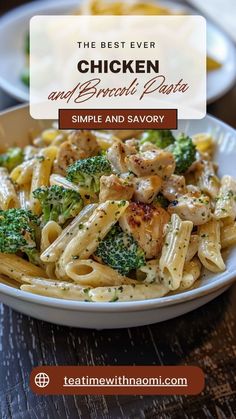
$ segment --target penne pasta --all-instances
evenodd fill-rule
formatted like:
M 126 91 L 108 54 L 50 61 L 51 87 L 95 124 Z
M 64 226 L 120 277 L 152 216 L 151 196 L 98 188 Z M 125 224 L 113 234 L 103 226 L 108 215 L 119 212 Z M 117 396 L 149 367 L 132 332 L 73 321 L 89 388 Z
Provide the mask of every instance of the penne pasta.
M 29 209 L 30 201 L 30 185 L 27 184 L 23 186 L 19 189 L 18 196 L 19 194 L 20 207 L 25 209 Z
M 14 288 L 19 289 L 19 283 L 12 279 L 4 276 L 0 276 L 0 283 Z
M 18 208 L 20 207 L 20 203 L 15 189 L 13 183 L 10 178 L 7 169 L 0 167 L 0 205 L 2 210 L 7 210 L 13 208 Z
M 99 204 L 90 217 L 81 227 L 81 228 L 75 237 L 69 242 L 60 259 L 57 271 L 58 276 L 62 278 L 65 274 L 65 266 L 76 258 L 81 259 L 88 259 L 91 254 L 95 252 L 100 240 L 102 240 L 111 228 L 119 219 L 129 205 L 129 201 L 107 201 L 104 203 Z
M 70 130 L 59 130 L 58 127 L 55 127 L 44 130 L 42 133 L 40 139 L 44 145 L 49 146 L 54 146 L 59 147 L 62 143 L 66 141 L 70 132 Z
M 132 285 L 128 285 L 105 287 L 99 287 L 90 289 L 89 294 L 91 301 L 96 302 L 101 302 L 130 301 L 150 299 L 163 297 L 165 295 L 170 291 L 164 284 L 134 284 Z
M 220 181 L 215 172 L 214 166 L 212 161 L 203 161 L 203 169 L 198 178 L 198 183 L 197 183 L 201 191 L 202 191 L 207 194 L 212 198 L 216 198 L 219 192 L 220 186 Z
M 85 260 L 75 260 L 71 262 L 66 265 L 66 272 L 67 276 L 77 283 L 81 285 L 100 286 L 114 285 L 131 284 L 135 284 L 136 281 L 121 275 L 116 271 L 108 266 L 100 264 L 91 259 Z
M 30 160 L 34 157 L 39 153 L 39 149 L 38 148 L 31 145 L 29 145 L 24 148 L 24 160 L 26 161 Z
M 35 214 L 40 214 L 40 210 L 41 212 L 39 201 L 32 196 L 33 191 L 42 186 L 48 186 L 49 184 L 50 176 L 53 164 L 54 161 L 57 155 L 58 149 L 52 146 L 46 148 L 42 150 L 41 154 L 35 160 L 32 177 L 31 190 L 31 195 L 30 206 L 32 210 Z
M 220 272 L 225 270 L 225 265 L 221 255 L 220 229 L 220 222 L 214 219 L 212 220 L 198 228 L 199 239 L 199 243 L 198 256 L 201 262 L 205 268 L 212 272 Z
M 45 264 L 45 270 L 48 278 L 50 278 L 57 279 L 55 271 L 56 271 L 56 264 L 54 263 L 49 263 Z
M 80 213 L 62 232 L 58 237 L 41 255 L 41 260 L 46 263 L 53 262 L 57 262 L 65 249 L 69 243 L 78 233 L 80 229 L 82 223 L 85 223 L 91 215 L 98 205 L 92 204 L 84 208 Z
M 160 272 L 162 279 L 162 283 L 172 291 L 178 289 L 182 280 L 183 272 L 184 265 L 187 253 L 190 240 L 193 223 L 190 221 L 181 221 L 180 217 L 176 214 L 173 214 L 170 222 L 167 227 L 167 231 L 161 255 L 160 262 Z
M 224 218 L 220 220 L 221 222 L 221 226 L 222 228 L 230 225 L 232 226 L 232 218 L 228 217 Z
M 13 169 L 10 175 L 12 181 L 21 186 L 23 186 L 27 184 L 30 184 L 32 180 L 33 171 L 35 163 L 35 159 L 33 157 L 32 159 L 24 162 L 20 165 Z
M 196 234 L 192 234 L 190 237 L 189 245 L 188 248 L 185 260 L 187 262 L 191 261 L 196 254 L 197 254 L 199 245 L 199 236 Z
M 8 277 L 20 282 L 22 282 L 22 278 L 25 276 L 38 276 L 45 277 L 47 276 L 45 271 L 39 267 L 13 254 L 6 254 L 0 253 L 0 274 L 6 275 Z
M 60 133 L 60 131 L 56 129 L 52 128 L 50 128 L 43 131 L 41 137 L 45 144 L 47 145 L 51 145 L 55 140 Z
M 140 267 L 137 271 L 137 279 L 146 283 L 152 283 L 156 282 L 159 283 L 160 281 L 160 276 L 159 261 L 157 260 L 151 260 L 147 262 L 146 265 Z
M 51 245 L 52 245 L 55 241 L 60 235 L 62 231 L 62 229 L 60 225 L 54 221 L 50 221 L 43 227 L 41 235 L 41 252 L 43 252 Z
M 79 285 L 67 282 L 61 281 L 52 281 L 46 280 L 39 278 L 30 278 L 28 282 L 30 283 L 21 285 L 21 290 L 49 297 L 64 299 L 73 300 L 84 301 L 88 301 L 89 297 L 88 295 L 89 287 L 83 287 Z
M 58 174 L 52 174 L 50 177 L 50 185 L 56 185 L 64 187 L 68 189 L 70 189 L 74 190 L 78 192 L 80 191 L 80 188 L 76 185 L 65 178 L 65 177 Z
M 220 238 L 221 240 L 221 247 L 222 249 L 227 248 L 235 244 L 236 242 L 236 222 L 226 225 L 223 225 L 221 228 Z
M 43 227 L 41 237 L 41 252 L 45 251 L 47 248 L 51 246 L 60 235 L 62 231 L 62 229 L 59 224 L 54 221 L 50 221 Z M 49 278 L 51 277 L 56 279 L 56 275 L 55 272 L 56 268 L 55 263 L 46 263 L 45 265 L 45 269 L 46 273 Z
M 236 217 L 236 181 L 230 176 L 227 175 L 222 178 L 221 183 L 221 187 L 216 202 L 214 216 L 217 220 L 227 218 L 229 217 L 233 221 Z
M 199 277 L 201 272 L 201 264 L 198 258 L 195 257 L 194 259 L 185 263 L 183 272 L 183 276 L 180 285 L 179 290 L 182 291 L 187 289 L 191 287 Z

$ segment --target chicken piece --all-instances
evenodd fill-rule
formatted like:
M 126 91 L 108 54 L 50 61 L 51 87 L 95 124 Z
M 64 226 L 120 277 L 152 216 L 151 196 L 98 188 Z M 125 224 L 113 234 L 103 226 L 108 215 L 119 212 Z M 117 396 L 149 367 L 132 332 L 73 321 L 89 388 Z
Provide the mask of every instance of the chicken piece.
M 124 231 L 133 236 L 145 253 L 146 258 L 149 259 L 155 258 L 162 249 L 164 233 L 164 227 L 168 222 L 170 217 L 168 213 L 162 208 L 155 208 L 154 206 L 142 203 L 131 202 L 125 212 L 121 217 L 119 221 L 121 227 Z
M 99 200 L 100 202 L 104 202 L 108 200 L 131 200 L 132 197 L 134 192 L 134 187 L 132 183 L 113 174 L 109 176 L 102 176 L 100 180 L 100 189 Z
M 124 143 L 126 155 L 136 154 L 138 151 L 139 145 L 139 141 L 137 139 L 133 138 L 132 139 L 126 140 Z
M 170 152 L 160 149 L 146 151 L 141 154 L 137 154 L 126 157 L 125 160 L 129 170 L 136 174 L 138 176 L 158 175 L 163 179 L 167 179 L 174 173 L 175 167 L 175 161 L 173 156 Z
M 183 194 L 186 193 L 186 189 L 185 180 L 184 176 L 180 176 L 173 174 L 172 174 L 169 179 L 163 182 L 162 186 L 161 191 L 164 197 L 170 201 L 174 201 L 178 196 L 179 194 Z
M 200 152 L 197 152 L 196 157 L 196 159 L 189 168 L 188 167 L 187 173 L 197 172 L 201 172 L 203 169 L 203 162 L 201 157 L 199 153 Z
M 134 180 L 134 189 L 135 187 L 134 196 L 134 200 L 137 201 L 144 203 L 151 203 L 160 190 L 161 188 L 162 183 L 162 179 L 157 175 L 152 175 L 154 176 L 147 176 L 136 178 Z
M 126 163 L 125 164 L 126 150 L 124 145 L 121 141 L 117 141 L 108 149 L 107 153 L 107 157 L 111 164 L 115 172 L 120 173 L 125 173 L 128 171 Z
M 115 136 L 122 140 L 128 139 L 133 137 L 137 137 L 142 131 L 143 130 L 109 130 L 106 132 L 110 132 Z
M 200 197 L 202 194 L 202 193 L 198 186 L 190 184 L 188 185 L 186 185 L 186 193 L 190 196 L 196 197 Z
M 95 135 L 89 131 L 85 130 L 77 130 L 79 131 L 74 131 L 68 136 L 68 140 L 60 145 L 58 155 L 54 167 L 55 172 L 62 175 L 65 175 L 67 167 L 71 164 L 78 160 L 83 159 L 97 155 L 100 150 L 98 143 L 97 143 Z
M 211 161 L 202 160 L 202 165 L 201 170 L 198 170 L 195 174 L 195 176 L 198 182 L 198 184 L 201 190 L 212 198 L 216 198 L 218 196 L 220 187 L 221 185 L 220 180 L 216 175 L 216 170 L 213 162 Z
M 201 195 L 200 197 L 190 196 L 192 195 L 184 194 L 186 195 L 179 196 L 177 200 L 173 201 L 168 207 L 168 211 L 170 214 L 177 213 L 182 220 L 187 220 L 192 221 L 195 226 L 204 224 L 204 223 L 208 222 L 211 217 L 211 212 L 210 201 L 209 197 L 205 195 Z
M 108 150 L 107 153 L 107 157 L 110 162 L 112 166 L 114 171 L 120 174 L 125 173 L 129 170 L 128 169 L 125 160 L 126 156 L 129 156 L 137 153 L 138 142 L 135 138 L 123 142 L 119 140 L 116 140 Z
M 140 152 L 142 152 L 156 150 L 159 148 L 156 145 L 150 142 L 146 141 L 146 142 L 140 145 Z
M 81 154 L 79 152 L 75 152 L 72 147 L 70 141 L 67 140 L 67 141 L 62 144 L 59 148 L 57 159 L 54 164 L 54 172 L 61 175 L 65 175 L 67 167 L 71 164 L 72 164 L 77 160 L 81 158 Z
M 91 131 L 87 130 L 79 130 L 77 131 L 73 131 L 68 137 L 68 139 L 71 143 L 74 150 L 78 152 L 78 151 L 84 156 L 80 158 L 85 158 L 92 157 L 96 155 L 100 152 L 100 148 L 96 139 L 96 137 Z

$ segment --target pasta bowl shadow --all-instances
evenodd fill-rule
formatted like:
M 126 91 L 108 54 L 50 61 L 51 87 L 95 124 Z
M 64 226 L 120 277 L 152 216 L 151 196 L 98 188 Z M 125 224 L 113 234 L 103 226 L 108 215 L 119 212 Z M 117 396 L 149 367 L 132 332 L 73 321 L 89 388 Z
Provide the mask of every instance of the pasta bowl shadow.
M 180 293 L 173 293 L 161 298 L 138 301 L 97 303 L 79 301 L 65 300 L 32 294 L 21 290 L 16 287 L 13 281 L 0 280 L 0 297 L 1 301 L 18 311 L 35 318 L 62 325 L 77 327 L 101 329 L 107 329 L 139 326 L 163 321 L 176 317 L 202 306 L 222 293 L 234 282 L 236 274 L 236 248 L 231 248 L 224 256 L 227 270 L 219 274 L 215 274 L 204 271 L 202 277 L 193 288 Z M 215 159 L 219 166 L 219 175 L 229 174 L 236 177 L 235 161 L 236 157 L 236 133 L 233 129 L 222 122 L 210 116 L 206 116 L 203 120 L 179 121 L 179 131 L 190 135 L 202 132 L 208 132 L 214 137 L 217 143 Z M 41 121 L 32 119 L 27 104 L 6 111 L 0 114 L 0 147 L 16 145 L 23 146 L 28 145 L 30 137 L 35 136 L 41 131 L 51 125 L 51 121 Z

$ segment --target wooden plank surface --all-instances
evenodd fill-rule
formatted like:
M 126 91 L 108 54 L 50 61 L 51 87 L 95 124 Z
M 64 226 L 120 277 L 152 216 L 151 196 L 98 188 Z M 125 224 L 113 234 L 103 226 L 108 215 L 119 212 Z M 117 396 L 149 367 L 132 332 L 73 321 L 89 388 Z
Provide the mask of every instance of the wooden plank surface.
M 0 329 L 0 409 L 2 419 L 70 418 L 115 419 L 121 418 L 138 419 L 145 418 L 149 419 L 220 418 L 234 418 L 236 414 L 236 285 L 228 291 L 207 305 L 181 317 L 151 326 L 128 329 L 100 331 L 61 327 L 33 319 L 13 311 L 5 306 L 1 306 Z M 184 397 L 176 396 L 116 396 L 69 396 L 65 397 L 59 396 L 48 397 L 36 396 L 29 390 L 29 375 L 32 368 L 42 364 L 53 365 L 176 365 L 183 364 L 201 366 L 206 374 L 206 389 L 201 395 Z

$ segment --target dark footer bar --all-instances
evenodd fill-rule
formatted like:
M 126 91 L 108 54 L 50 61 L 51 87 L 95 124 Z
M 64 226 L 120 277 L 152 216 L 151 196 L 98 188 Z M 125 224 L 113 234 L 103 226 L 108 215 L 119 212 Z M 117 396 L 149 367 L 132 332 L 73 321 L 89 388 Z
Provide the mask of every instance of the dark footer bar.
M 177 129 L 177 109 L 59 109 L 59 128 L 62 129 L 135 129 L 139 130 L 148 129 Z
M 193 366 L 58 366 L 41 366 L 33 369 L 30 378 L 30 384 L 31 388 L 35 393 L 47 395 L 50 394 L 81 394 L 126 395 L 139 395 L 153 395 L 157 394 L 182 395 L 195 395 L 200 393 L 204 388 L 204 373 L 199 367 Z

